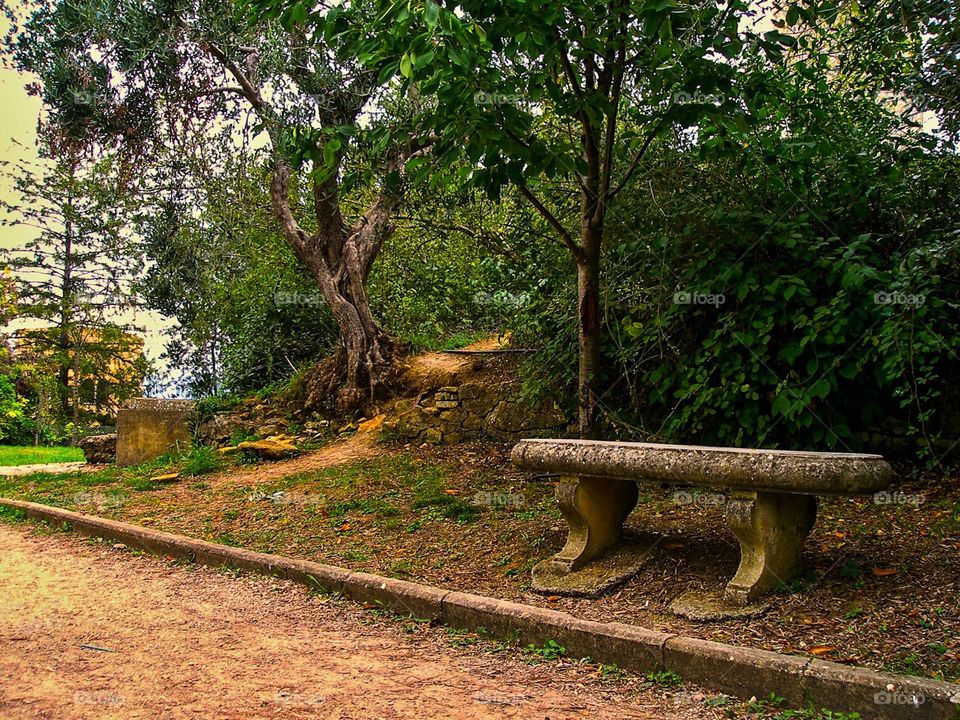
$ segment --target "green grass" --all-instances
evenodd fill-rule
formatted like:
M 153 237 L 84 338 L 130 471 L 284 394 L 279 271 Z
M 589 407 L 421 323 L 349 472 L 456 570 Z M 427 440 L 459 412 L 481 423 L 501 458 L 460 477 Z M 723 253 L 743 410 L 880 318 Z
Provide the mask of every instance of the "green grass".
M 0 446 L 0 466 L 13 466 L 48 463 L 76 462 L 84 460 L 83 453 L 79 448 L 69 447 Z

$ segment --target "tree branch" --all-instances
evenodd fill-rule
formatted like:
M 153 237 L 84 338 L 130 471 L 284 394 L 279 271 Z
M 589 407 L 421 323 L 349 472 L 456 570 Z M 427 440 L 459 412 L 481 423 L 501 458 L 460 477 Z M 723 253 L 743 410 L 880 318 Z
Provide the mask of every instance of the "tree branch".
M 556 217 L 524 184 L 518 186 L 521 193 L 537 210 L 557 232 L 564 243 L 574 256 L 578 263 L 583 261 L 584 257 L 584 249 L 579 245 Z

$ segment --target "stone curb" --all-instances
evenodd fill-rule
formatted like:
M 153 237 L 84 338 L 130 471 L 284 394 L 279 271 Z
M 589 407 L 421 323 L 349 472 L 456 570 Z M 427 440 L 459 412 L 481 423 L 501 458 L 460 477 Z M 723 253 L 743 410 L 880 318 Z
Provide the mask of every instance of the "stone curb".
M 231 547 L 34 503 L 0 498 L 0 506 L 23 511 L 28 518 L 67 525 L 79 534 L 106 538 L 137 549 L 215 567 L 226 566 L 287 579 L 306 586 L 343 594 L 350 599 L 464 629 L 484 629 L 494 636 L 513 638 L 524 644 L 553 640 L 564 646 L 571 657 L 583 657 L 641 672 L 669 670 L 698 685 L 743 698 L 767 698 L 772 691 L 796 707 L 812 703 L 818 708 L 859 713 L 864 720 L 960 720 L 960 687 L 951 683 L 872 671 L 824 661 L 735 646 L 654 631 L 637 626 L 581 620 L 568 613 L 357 572 L 333 566 Z

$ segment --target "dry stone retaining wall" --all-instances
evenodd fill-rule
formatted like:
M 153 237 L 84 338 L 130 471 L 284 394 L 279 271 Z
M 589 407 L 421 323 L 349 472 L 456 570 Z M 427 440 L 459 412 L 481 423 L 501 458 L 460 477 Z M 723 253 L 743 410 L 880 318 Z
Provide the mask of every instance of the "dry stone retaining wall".
M 459 385 L 445 386 L 416 398 L 402 399 L 395 404 L 392 415 L 384 424 L 385 431 L 406 439 L 434 444 L 455 444 L 464 440 L 486 437 L 511 441 L 529 437 L 565 435 L 566 420 L 556 403 L 544 403 L 537 406 L 520 399 L 518 385 L 512 381 L 493 385 L 466 381 Z

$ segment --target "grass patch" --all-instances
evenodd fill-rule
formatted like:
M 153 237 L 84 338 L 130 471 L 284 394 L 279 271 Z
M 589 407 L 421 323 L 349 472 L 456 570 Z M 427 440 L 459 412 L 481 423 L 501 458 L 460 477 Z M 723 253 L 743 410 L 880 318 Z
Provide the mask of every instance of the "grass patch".
M 476 519 L 479 513 L 477 507 L 460 498 L 444 486 L 444 478 L 438 468 L 431 468 L 432 472 L 425 472 L 414 487 L 413 497 L 411 507 L 415 510 L 425 510 L 427 515 L 437 515 L 464 523 L 470 522 Z
M 84 461 L 83 451 L 75 447 L 66 447 L 0 446 L 0 466 L 15 466 L 35 464 L 72 462 Z
M 221 467 L 221 457 L 219 453 L 211 447 L 205 446 L 195 446 L 181 458 L 181 474 L 191 477 L 208 474 L 217 470 Z

